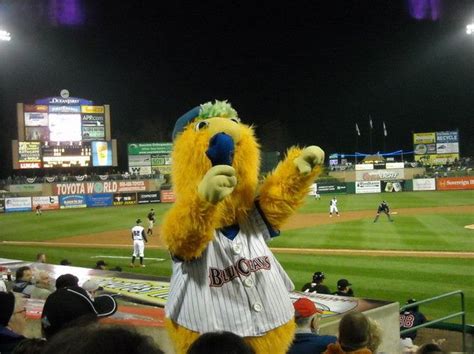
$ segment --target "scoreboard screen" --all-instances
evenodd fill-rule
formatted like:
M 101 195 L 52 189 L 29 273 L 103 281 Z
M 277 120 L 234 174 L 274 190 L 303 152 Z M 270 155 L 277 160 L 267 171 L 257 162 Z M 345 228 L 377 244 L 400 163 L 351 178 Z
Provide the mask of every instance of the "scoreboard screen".
M 91 147 L 89 143 L 82 143 L 84 144 L 71 145 L 43 146 L 42 153 L 43 167 L 46 168 L 69 167 L 87 167 L 91 166 Z

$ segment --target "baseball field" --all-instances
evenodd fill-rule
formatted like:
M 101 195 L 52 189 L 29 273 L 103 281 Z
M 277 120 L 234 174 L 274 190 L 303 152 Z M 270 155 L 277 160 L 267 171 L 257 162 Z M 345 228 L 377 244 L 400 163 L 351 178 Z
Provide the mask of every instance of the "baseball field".
M 281 236 L 273 240 L 270 245 L 294 282 L 297 289 L 310 280 L 313 272 L 322 270 L 326 275 L 326 283 L 333 291 L 339 278 L 348 278 L 357 297 L 397 301 L 403 304 L 409 298 L 423 299 L 456 290 L 464 290 L 468 323 L 474 323 L 474 229 L 466 227 L 474 224 L 474 191 L 458 191 L 454 192 L 411 192 L 384 194 L 337 195 L 340 217 L 329 218 L 328 212 L 331 195 L 323 195 L 319 201 L 309 196 L 305 205 L 288 223 L 282 231 Z M 98 259 L 104 259 L 110 267 L 121 266 L 125 272 L 143 273 L 164 276 L 171 275 L 171 260 L 160 241 L 159 225 L 170 204 L 154 204 L 104 208 L 49 211 L 38 217 L 32 212 L 0 214 L 0 257 L 33 261 L 37 252 L 46 252 L 49 263 L 57 264 L 66 257 L 74 266 L 93 267 Z M 157 214 L 157 225 L 145 251 L 147 268 L 129 268 L 131 249 L 130 229 L 138 217 L 145 221 L 147 213 L 152 206 Z M 460 310 L 460 301 L 458 297 L 420 308 L 429 318 L 437 318 Z M 389 203 L 394 219 L 393 224 L 382 214 L 377 223 L 373 223 L 376 209 L 383 197 Z

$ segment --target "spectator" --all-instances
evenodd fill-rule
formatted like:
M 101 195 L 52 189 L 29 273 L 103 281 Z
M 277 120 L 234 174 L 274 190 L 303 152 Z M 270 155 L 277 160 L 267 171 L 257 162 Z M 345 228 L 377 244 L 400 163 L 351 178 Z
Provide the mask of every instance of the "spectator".
M 64 330 L 59 336 L 55 336 L 46 346 L 42 353 L 45 354 L 102 354 L 106 353 L 123 354 L 164 354 L 154 343 L 152 338 L 138 333 L 133 329 L 117 327 L 87 326 L 85 327 L 75 327 Z
M 51 289 L 50 277 L 48 273 L 43 271 L 38 274 L 38 278 L 33 289 L 31 293 L 31 298 L 36 299 L 41 299 L 45 300 L 51 293 L 50 287 Z
M 69 260 L 65 259 L 63 259 L 62 261 L 61 259 L 60 265 L 67 266 L 71 266 L 72 264 Z
M 353 297 L 354 295 L 354 293 L 351 287 L 352 284 L 346 279 L 339 279 L 337 283 L 337 291 L 332 294 L 336 295 L 349 297 Z
M 223 332 L 209 332 L 199 336 L 189 348 L 186 354 L 224 354 L 222 353 L 231 354 L 254 354 L 255 352 L 253 348 L 245 342 L 243 338 L 231 332 L 221 331 Z
M 421 324 L 425 323 L 427 320 L 425 316 L 419 310 L 419 306 L 415 306 L 400 313 L 400 331 L 412 328 Z M 417 335 L 417 330 L 405 334 L 401 334 L 401 339 L 410 339 L 413 341 Z M 415 299 L 409 299 L 406 304 L 412 304 L 418 301 Z
M 14 293 L 10 292 L 0 292 L 0 353 L 5 354 L 10 354 L 19 343 L 25 338 L 23 335 L 26 327 L 26 323 L 24 301 L 20 296 L 16 297 Z
M 341 354 L 345 353 L 362 354 L 371 354 L 372 352 L 368 347 L 371 335 L 370 332 L 371 329 L 369 320 L 365 315 L 359 312 L 349 312 L 342 317 L 339 323 L 339 331 L 338 342 L 334 344 L 330 344 L 324 354 Z
M 36 263 L 46 263 L 47 261 L 46 254 L 44 253 L 38 253 L 36 257 Z
M 107 265 L 105 261 L 104 260 L 100 260 L 96 262 L 96 265 L 94 269 L 99 270 L 106 270 Z
M 303 286 L 302 291 L 311 293 L 314 292 L 321 294 L 329 294 L 331 293 L 328 287 L 327 286 L 322 284 L 323 283 L 325 278 L 325 274 L 322 272 L 318 271 L 313 274 L 313 280 L 311 283 L 307 283 Z
M 46 340 L 38 338 L 26 338 L 28 339 L 23 339 L 15 348 L 12 353 L 13 354 L 40 354 L 47 343 Z
M 422 345 L 416 352 L 418 354 L 443 354 L 445 353 L 439 345 L 434 343 L 430 343 Z
M 328 345 L 337 341 L 337 337 L 325 335 L 318 335 L 319 327 L 319 314 L 323 312 L 317 308 L 313 301 L 307 298 L 300 298 L 293 303 L 295 311 L 295 320 L 297 327 L 295 337 L 293 343 L 288 352 L 288 354 L 294 354 L 315 353 L 313 354 L 323 353 L 326 349 Z
M 72 326 L 78 323 L 85 324 L 96 322 L 98 318 L 100 318 L 112 315 L 117 309 L 117 304 L 114 298 L 108 295 L 97 296 L 92 302 L 85 290 L 75 286 L 66 288 L 59 289 L 53 293 L 46 299 L 41 318 L 41 324 L 44 335 L 48 340 L 61 330 L 67 327 Z
M 13 291 L 16 292 L 21 293 L 27 296 L 30 296 L 34 286 L 32 282 L 33 274 L 31 268 L 27 266 L 24 266 L 17 269 L 16 274 L 15 281 L 13 287 Z
M 63 274 L 56 279 L 56 281 L 55 285 L 57 290 L 60 289 L 70 287 L 77 287 L 78 285 L 79 279 L 75 276 L 71 274 Z

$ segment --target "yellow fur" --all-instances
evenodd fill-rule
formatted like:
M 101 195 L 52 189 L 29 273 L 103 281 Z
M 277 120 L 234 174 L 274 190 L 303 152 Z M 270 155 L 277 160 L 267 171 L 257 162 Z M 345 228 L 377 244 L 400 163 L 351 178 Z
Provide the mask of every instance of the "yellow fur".
M 279 228 L 303 201 L 309 187 L 319 172 L 317 167 L 310 174 L 303 176 L 299 173 L 293 161 L 302 153 L 297 147 L 289 150 L 286 159 L 280 163 L 274 172 L 263 183 L 257 196 L 257 189 L 260 161 L 259 146 L 252 127 L 220 118 L 211 118 L 212 122 L 236 140 L 234 159 L 232 165 L 236 171 L 237 185 L 231 194 L 215 205 L 203 200 L 197 193 L 199 184 L 206 173 L 212 166 L 205 154 L 210 140 L 216 130 L 209 129 L 196 130 L 193 123 L 189 124 L 181 134 L 176 138 L 172 155 L 172 177 L 176 201 L 165 217 L 162 227 L 163 240 L 172 254 L 186 260 L 191 260 L 200 256 L 212 240 L 215 229 L 242 222 L 253 207 L 256 197 L 261 207 L 272 226 Z M 260 337 L 248 337 L 244 339 L 259 353 L 264 354 L 274 354 L 285 353 L 291 344 L 295 328 L 295 321 L 291 320 L 285 324 L 270 331 Z M 168 331 L 178 353 L 185 353 L 193 341 L 199 337 L 199 333 L 184 328 L 168 319 L 166 323 Z

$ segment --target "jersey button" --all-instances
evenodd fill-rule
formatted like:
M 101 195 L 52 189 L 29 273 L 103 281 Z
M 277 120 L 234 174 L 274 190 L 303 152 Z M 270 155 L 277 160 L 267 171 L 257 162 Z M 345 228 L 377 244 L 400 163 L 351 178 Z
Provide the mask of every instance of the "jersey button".
M 252 307 L 255 312 L 261 312 L 263 309 L 263 307 L 261 303 L 257 302 L 253 304 Z
M 237 243 L 233 245 L 232 248 L 234 254 L 240 254 L 242 249 L 242 247 L 240 243 Z
M 247 278 L 242 282 L 244 282 L 244 286 L 249 288 L 253 286 L 254 284 L 253 280 L 251 278 Z

